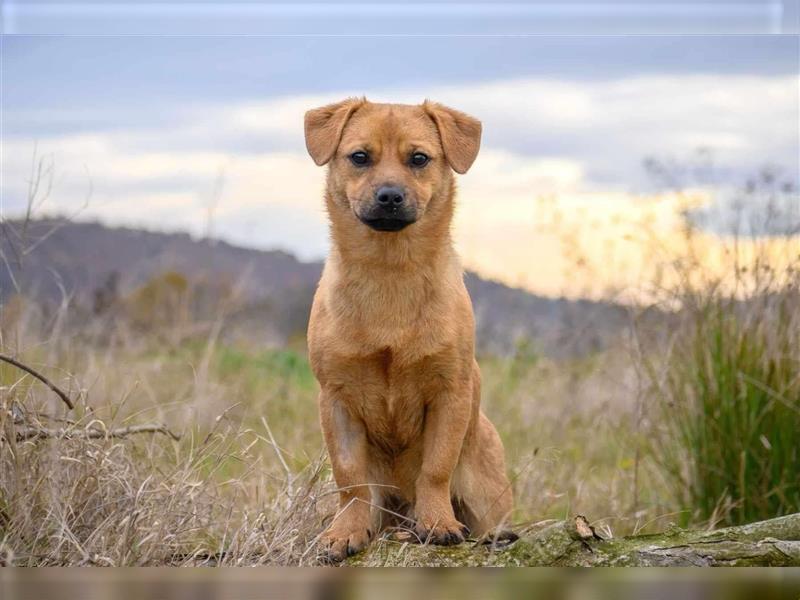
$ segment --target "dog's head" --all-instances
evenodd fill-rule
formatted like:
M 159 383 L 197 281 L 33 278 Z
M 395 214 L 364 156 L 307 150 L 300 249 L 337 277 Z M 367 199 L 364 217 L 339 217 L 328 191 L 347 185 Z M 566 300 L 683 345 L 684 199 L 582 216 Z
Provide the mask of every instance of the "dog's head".
M 479 121 L 461 112 L 427 101 L 420 105 L 378 104 L 362 99 L 350 99 L 309 111 L 305 114 L 305 137 L 307 149 L 317 165 L 329 164 L 328 185 L 329 200 L 338 210 L 331 218 L 357 218 L 360 226 L 383 232 L 396 232 L 424 219 L 428 210 L 438 202 L 450 202 L 453 178 L 452 172 L 465 173 L 475 160 L 480 146 L 481 126 Z

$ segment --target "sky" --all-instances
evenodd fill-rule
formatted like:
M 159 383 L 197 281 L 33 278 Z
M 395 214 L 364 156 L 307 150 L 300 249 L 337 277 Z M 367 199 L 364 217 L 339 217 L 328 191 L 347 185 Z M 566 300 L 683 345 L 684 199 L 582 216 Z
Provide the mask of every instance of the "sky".
M 796 35 L 420 36 L 3 36 L 2 213 L 8 219 L 24 209 L 34 154 L 53 168 L 52 191 L 39 210 L 127 225 L 211 235 L 250 247 L 285 249 L 306 260 L 323 258 L 328 250 L 327 226 L 321 198 L 324 174 L 305 153 L 301 120 L 306 109 L 363 93 L 373 100 L 415 103 L 429 97 L 481 118 L 485 130 L 481 152 L 473 168 L 460 179 L 454 239 L 466 266 L 492 277 L 548 295 L 597 295 L 602 286 L 631 284 L 648 267 L 642 254 L 626 242 L 631 224 L 646 221 L 668 236 L 679 227 L 676 211 L 683 200 L 660 188 L 642 165 L 646 157 L 692 162 L 701 148 L 713 159 L 721 189 L 739 185 L 764 165 L 778 166 L 789 181 L 800 182 L 800 110 L 798 106 L 800 45 Z M 600 269 L 591 276 L 576 277 L 565 235 L 578 236 Z M 703 188 L 697 197 L 713 202 L 715 191 Z

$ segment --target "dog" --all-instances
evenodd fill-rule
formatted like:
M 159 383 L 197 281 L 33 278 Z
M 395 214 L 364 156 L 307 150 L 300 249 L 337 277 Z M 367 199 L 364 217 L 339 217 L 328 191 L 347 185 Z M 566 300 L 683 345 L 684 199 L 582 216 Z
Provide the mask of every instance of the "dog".
M 332 246 L 313 301 L 308 330 L 309 360 L 320 386 L 319 409 L 321 426 L 339 493 L 339 511 L 321 539 L 327 558 L 335 563 L 365 548 L 373 536 L 396 517 L 407 518 L 421 542 L 447 545 L 461 543 L 467 535 L 485 536 L 500 528 L 512 511 L 512 490 L 506 475 L 503 445 L 495 428 L 480 409 L 480 371 L 474 356 L 474 316 L 461 265 L 450 238 L 456 188 L 454 173 L 465 174 L 479 154 L 482 126 L 477 119 L 427 99 L 422 105 L 381 104 L 353 98 L 306 112 L 304 122 L 307 151 L 318 166 L 328 165 L 324 198 L 329 219 Z

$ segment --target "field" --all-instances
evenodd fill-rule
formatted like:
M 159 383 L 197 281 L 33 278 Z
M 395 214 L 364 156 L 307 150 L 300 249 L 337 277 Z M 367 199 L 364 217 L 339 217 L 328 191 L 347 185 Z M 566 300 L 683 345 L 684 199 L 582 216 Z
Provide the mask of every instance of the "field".
M 134 291 L 113 311 L 95 298 L 94 312 L 67 300 L 50 310 L 23 293 L 6 300 L 0 320 L 1 352 L 49 379 L 64 392 L 74 409 L 33 375 L 0 361 L 0 563 L 21 565 L 317 565 L 319 535 L 335 514 L 337 493 L 323 447 L 316 407 L 317 384 L 308 366 L 302 334 L 278 345 L 258 344 L 231 334 L 227 309 L 195 317 L 182 294 L 188 289 L 175 275 L 165 275 Z M 514 352 L 478 355 L 483 375 L 483 408 L 503 437 L 515 500 L 512 528 L 523 535 L 553 520 L 583 513 L 605 537 L 683 527 L 741 523 L 800 511 L 796 433 L 800 428 L 800 252 L 797 236 L 745 243 L 735 239 L 730 268 L 711 273 L 698 258 L 690 234 L 684 256 L 671 262 L 671 284 L 650 285 L 648 302 L 628 305 L 629 325 L 616 337 L 583 354 L 554 358 L 532 340 L 519 342 Z M 404 565 L 403 531 L 386 531 L 380 544 L 397 545 L 401 552 L 368 554 L 361 564 Z
M 317 388 L 300 342 L 296 348 L 267 349 L 220 344 L 213 334 L 170 343 L 163 336 L 119 330 L 108 336 L 107 323 L 59 334 L 58 315 L 43 328 L 40 316 L 22 311 L 15 325 L 27 351 L 17 358 L 50 377 L 76 400 L 76 409 L 70 412 L 54 393 L 7 364 L 1 367 L 6 432 L 34 427 L 65 431 L 61 439 L 25 439 L 3 448 L 2 489 L 3 560 L 17 564 L 196 564 L 208 557 L 222 564 L 312 564 L 316 559 L 315 539 L 335 510 L 334 485 L 324 456 L 316 409 Z M 636 396 L 636 377 L 622 348 L 582 359 L 557 363 L 522 349 L 512 358 L 482 358 L 485 410 L 497 425 L 506 446 L 516 499 L 515 526 L 522 530 L 544 520 L 579 513 L 590 515 L 604 530 L 618 534 L 656 527 L 673 518 L 664 492 L 640 446 L 641 407 Z M 105 432 L 145 423 L 163 424 L 180 439 L 159 432 L 84 439 L 87 432 Z

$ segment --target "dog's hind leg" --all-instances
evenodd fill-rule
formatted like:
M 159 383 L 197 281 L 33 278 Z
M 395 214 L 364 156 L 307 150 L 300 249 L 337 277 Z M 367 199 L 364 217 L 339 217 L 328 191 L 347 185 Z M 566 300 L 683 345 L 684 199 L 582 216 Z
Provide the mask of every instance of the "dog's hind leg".
M 473 537 L 492 536 L 508 525 L 513 504 L 511 484 L 506 476 L 504 454 L 502 443 L 493 425 L 481 411 L 474 435 L 465 447 L 454 479 L 453 494 L 454 507 L 459 520 L 468 526 Z
M 481 379 L 479 366 L 475 362 L 473 372 L 473 406 L 477 413 L 474 428 L 467 437 L 458 466 L 454 474 L 452 489 L 453 503 L 457 518 L 468 526 L 473 537 L 493 536 L 501 534 L 504 539 L 516 539 L 511 533 L 503 530 L 509 523 L 513 506 L 512 487 L 506 475 L 505 456 L 502 442 L 494 426 L 480 409 Z

